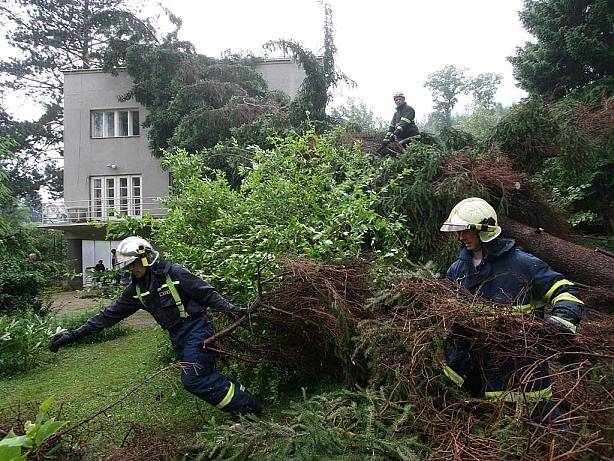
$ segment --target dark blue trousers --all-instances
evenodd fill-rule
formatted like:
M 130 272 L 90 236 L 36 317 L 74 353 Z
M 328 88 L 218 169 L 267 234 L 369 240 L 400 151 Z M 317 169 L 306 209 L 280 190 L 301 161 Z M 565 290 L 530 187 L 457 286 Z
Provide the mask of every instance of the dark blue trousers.
M 444 348 L 446 364 L 459 377 L 454 381 L 476 397 L 497 398 L 499 394 L 503 395 L 508 391 L 520 390 L 525 397 L 535 397 L 530 400 L 538 400 L 551 397 L 551 381 L 547 362 L 539 359 L 539 350 L 534 351 L 530 354 L 522 354 L 524 347 L 523 343 L 512 341 L 508 344 L 494 348 L 481 345 L 474 345 L 470 334 L 455 326 L 452 333 L 446 339 Z
M 214 333 L 213 322 L 208 318 L 188 316 L 182 320 L 180 324 L 169 330 L 170 337 L 173 347 L 182 366 L 181 380 L 185 388 L 191 393 L 222 410 L 235 414 L 242 414 L 251 413 L 258 414 L 261 410 L 261 406 L 258 400 L 237 383 L 220 374 L 215 367 L 215 354 L 211 351 L 203 348 L 203 342 Z

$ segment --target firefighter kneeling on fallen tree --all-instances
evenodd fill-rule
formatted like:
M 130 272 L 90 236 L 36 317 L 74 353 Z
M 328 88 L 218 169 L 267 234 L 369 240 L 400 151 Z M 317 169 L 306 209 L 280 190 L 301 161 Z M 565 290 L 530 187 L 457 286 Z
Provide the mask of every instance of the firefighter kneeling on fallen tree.
M 387 132 L 378 151 L 379 153 L 383 153 L 390 143 L 396 141 L 404 148 L 413 138 L 420 133 L 415 123 L 415 112 L 413 108 L 406 103 L 404 93 L 397 92 L 392 96 L 396 106 L 396 109 Z
M 444 232 L 458 232 L 459 240 L 464 246 L 457 259 L 447 271 L 447 277 L 471 292 L 487 300 L 510 305 L 513 314 L 534 316 L 545 320 L 552 328 L 553 334 L 574 335 L 581 319 L 583 302 L 578 297 L 573 283 L 556 272 L 540 259 L 517 248 L 514 240 L 499 238 L 501 232 L 495 211 L 492 206 L 482 199 L 473 197 L 461 201 L 453 209 L 440 230 Z M 502 351 L 480 345 L 472 346 L 470 334 L 456 324 L 446 342 L 444 372 L 452 381 L 475 396 L 493 400 L 502 399 L 506 402 L 515 403 L 529 410 L 529 416 L 534 421 L 567 429 L 568 424 L 563 421 L 563 413 L 552 399 L 551 381 L 547 361 L 538 359 L 540 351 L 520 357 L 498 356 Z M 544 309 L 546 304 L 552 305 L 552 315 L 545 315 Z M 514 350 L 514 345 L 510 344 L 510 350 Z
M 55 334 L 48 347 L 54 353 L 62 346 L 72 343 L 88 335 L 97 333 L 142 309 L 148 311 L 162 328 L 168 331 L 174 349 L 182 366 L 181 382 L 188 391 L 216 407 L 232 414 L 236 420 L 240 414 L 252 413 L 259 414 L 261 407 L 258 400 L 237 383 L 230 380 L 216 370 L 213 352 L 203 348 L 204 341 L 214 334 L 214 324 L 209 308 L 225 312 L 234 319 L 247 315 L 247 309 L 236 307 L 227 301 L 210 285 L 181 266 L 167 261 L 158 261 L 158 252 L 144 239 L 133 236 L 123 240 L 117 247 L 117 265 L 127 267 L 131 274 L 131 280 L 119 299 L 88 320 L 78 329 Z

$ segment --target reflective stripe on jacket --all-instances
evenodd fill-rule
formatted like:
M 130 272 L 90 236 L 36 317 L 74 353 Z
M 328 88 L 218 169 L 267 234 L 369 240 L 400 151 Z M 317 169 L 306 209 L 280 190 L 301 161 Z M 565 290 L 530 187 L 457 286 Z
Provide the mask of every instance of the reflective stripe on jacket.
M 162 328 L 167 330 L 178 324 L 182 316 L 181 311 L 183 307 L 188 315 L 194 316 L 201 315 L 210 317 L 208 308 L 221 311 L 232 312 L 237 308 L 227 301 L 209 284 L 180 265 L 165 261 L 161 261 L 150 267 L 145 277 L 141 280 L 132 279 L 118 300 L 107 306 L 96 315 L 87 320 L 76 332 L 79 336 L 83 336 L 96 333 L 117 323 L 141 309 L 148 311 Z M 172 282 L 174 290 L 170 289 L 168 279 Z M 176 301 L 174 294 L 178 295 L 180 303 Z M 137 283 L 139 289 L 137 294 Z
M 485 257 L 478 267 L 474 267 L 471 253 L 465 249 L 461 251 L 458 258 L 448 269 L 447 277 L 455 281 L 471 292 L 488 300 L 512 305 L 519 314 L 536 314 L 542 317 L 545 304 L 552 304 L 554 315 L 577 326 L 581 319 L 583 302 L 579 299 L 573 283 L 565 278 L 540 259 L 517 248 L 514 240 L 498 238 L 491 242 L 483 244 Z
M 398 107 L 397 108 L 392 119 L 386 138 L 391 139 L 394 134 L 398 140 L 401 143 L 407 142 L 409 137 L 416 136 L 419 132 L 417 127 L 415 124 L 415 112 L 413 108 L 405 103 Z

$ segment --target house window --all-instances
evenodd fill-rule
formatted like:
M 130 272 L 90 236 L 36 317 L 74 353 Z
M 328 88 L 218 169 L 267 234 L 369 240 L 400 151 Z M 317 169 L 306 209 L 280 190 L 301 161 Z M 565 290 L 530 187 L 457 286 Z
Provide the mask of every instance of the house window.
M 140 175 L 123 175 L 121 176 L 111 176 L 91 177 L 90 182 L 91 187 L 90 192 L 91 196 L 90 205 L 90 216 L 95 219 L 108 219 L 118 214 L 123 214 L 135 217 L 142 217 L 142 181 Z
M 91 137 L 96 138 L 120 137 L 137 136 L 140 134 L 140 119 L 138 110 L 103 110 L 91 112 Z

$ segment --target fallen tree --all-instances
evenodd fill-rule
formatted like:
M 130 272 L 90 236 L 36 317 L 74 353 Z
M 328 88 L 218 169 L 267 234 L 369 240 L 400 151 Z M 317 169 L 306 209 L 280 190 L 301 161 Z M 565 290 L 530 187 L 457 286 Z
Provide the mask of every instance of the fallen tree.
M 504 235 L 515 239 L 518 244 L 522 248 L 547 262 L 556 270 L 575 282 L 585 285 L 582 289 L 585 303 L 593 307 L 606 310 L 610 312 L 614 311 L 614 259 L 605 252 L 604 253 L 589 249 L 560 238 L 549 233 L 540 228 L 535 228 L 524 225 L 512 219 L 507 218 L 502 221 Z
M 611 389 L 614 382 L 614 317 L 603 313 L 588 312 L 575 340 L 555 335 L 539 318 L 517 316 L 506 306 L 477 300 L 451 282 L 422 277 L 400 276 L 377 288 L 368 282 L 369 265 L 349 261 L 333 264 L 319 264 L 302 260 L 286 260 L 283 274 L 269 292 L 263 294 L 250 319 L 255 330 L 267 330 L 266 342 L 235 340 L 223 337 L 223 346 L 254 358 L 267 358 L 281 366 L 294 367 L 317 376 L 346 377 L 346 382 L 361 383 L 384 397 L 384 404 L 371 416 L 373 424 L 383 424 L 392 442 L 416 435 L 428 441 L 430 459 L 469 459 L 492 460 L 521 456 L 527 460 L 598 458 L 606 456 L 613 440 L 609 427 L 614 414 Z M 507 405 L 471 397 L 450 384 L 441 372 L 442 345 L 453 326 L 460 326 L 470 333 L 474 344 L 497 351 L 501 358 L 531 357 L 535 363 L 550 362 L 556 397 L 573 429 L 563 433 L 537 426 L 525 417 L 529 407 Z M 266 453 L 272 442 L 266 432 L 247 425 L 234 449 L 231 435 L 223 447 L 216 446 L 212 453 L 230 453 L 248 446 Z M 297 438 L 286 431 L 289 443 Z M 390 454 L 386 459 L 405 459 Z

